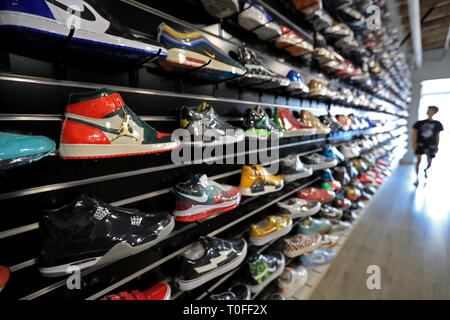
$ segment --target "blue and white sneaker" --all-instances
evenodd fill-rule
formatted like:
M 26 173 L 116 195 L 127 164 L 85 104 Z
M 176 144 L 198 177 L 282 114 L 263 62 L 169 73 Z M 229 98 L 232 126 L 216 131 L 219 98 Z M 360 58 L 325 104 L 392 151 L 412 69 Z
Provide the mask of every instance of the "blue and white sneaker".
M 340 161 L 344 161 L 345 159 L 344 155 L 333 145 L 325 145 L 323 149 L 323 153 L 326 158 L 329 159 L 335 159 Z
M 253 32 L 262 40 L 267 40 L 274 39 L 281 35 L 281 31 L 280 27 L 265 10 L 263 7 L 251 1 L 240 0 L 244 3 L 243 8 L 238 17 L 238 21 L 239 25 L 245 29 Z
M 36 161 L 52 153 L 55 149 L 55 142 L 52 140 L 43 136 L 31 136 L 14 134 L 4 133 L 0 133 L 0 170 L 4 170 L 23 165 Z
M 0 36 L 20 45 L 26 44 L 40 49 L 59 50 L 65 46 L 72 54 L 85 54 L 102 58 L 106 58 L 127 63 L 140 63 L 157 56 L 167 57 L 167 50 L 161 46 L 158 42 L 140 35 L 133 34 L 130 30 L 110 18 L 94 0 L 0 0 Z M 68 42 L 72 28 L 74 34 Z
M 335 255 L 336 255 L 334 250 L 329 248 L 321 248 L 314 250 L 309 256 L 305 254 L 301 255 L 299 259 L 302 265 L 306 268 L 311 268 L 316 267 L 330 263 L 335 257 Z
M 310 91 L 308 85 L 305 83 L 303 77 L 300 72 L 299 72 L 295 70 L 290 70 L 287 76 L 287 77 L 290 81 L 290 85 L 285 89 L 293 94 L 301 95 L 308 94 Z

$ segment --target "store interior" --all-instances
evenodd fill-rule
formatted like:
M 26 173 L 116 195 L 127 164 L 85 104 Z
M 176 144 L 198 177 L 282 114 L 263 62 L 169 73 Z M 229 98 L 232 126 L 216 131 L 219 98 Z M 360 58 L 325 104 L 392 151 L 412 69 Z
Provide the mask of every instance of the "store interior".
M 450 1 L 414 0 L 114 0 L 0 0 L 0 131 L 0 204 L 3 217 L 0 226 L 0 300 L 72 301 L 93 300 L 175 300 L 183 303 L 201 300 L 339 300 L 450 299 L 450 207 L 445 199 L 450 157 L 450 52 Z M 417 121 L 427 119 L 430 105 L 439 107 L 432 119 L 440 122 L 439 146 L 423 146 Z M 416 175 L 417 150 L 413 146 L 416 132 L 424 155 Z M 430 151 L 434 158 L 431 167 L 427 169 Z

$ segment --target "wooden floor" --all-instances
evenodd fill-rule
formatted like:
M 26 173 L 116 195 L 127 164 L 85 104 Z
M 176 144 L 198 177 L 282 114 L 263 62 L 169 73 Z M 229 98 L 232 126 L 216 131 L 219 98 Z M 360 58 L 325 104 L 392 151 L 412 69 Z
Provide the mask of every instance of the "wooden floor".
M 413 167 L 409 165 L 400 166 L 377 194 L 367 211 L 340 251 L 337 257 L 310 298 L 315 299 L 450 299 L 450 195 L 448 184 L 447 164 L 442 161 L 434 166 L 425 186 L 423 179 L 417 189 L 413 186 L 415 175 Z M 369 265 L 378 265 L 381 271 L 381 289 L 368 290 L 366 282 L 369 276 L 366 272 Z

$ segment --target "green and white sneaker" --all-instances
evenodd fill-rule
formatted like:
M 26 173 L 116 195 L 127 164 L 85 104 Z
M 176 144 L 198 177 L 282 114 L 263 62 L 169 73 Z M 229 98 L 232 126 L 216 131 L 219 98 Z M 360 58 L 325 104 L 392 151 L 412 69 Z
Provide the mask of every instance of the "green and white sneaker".
M 272 281 L 280 276 L 284 269 L 285 263 L 285 259 L 284 255 L 280 252 L 274 252 L 266 255 L 258 254 L 254 254 L 249 258 L 247 279 L 246 284 L 249 288 L 252 293 L 256 293 L 262 290 Z

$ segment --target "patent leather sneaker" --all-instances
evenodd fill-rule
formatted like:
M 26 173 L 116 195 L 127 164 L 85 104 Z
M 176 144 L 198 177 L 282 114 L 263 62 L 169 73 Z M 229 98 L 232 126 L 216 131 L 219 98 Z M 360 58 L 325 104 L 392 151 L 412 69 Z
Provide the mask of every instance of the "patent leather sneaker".
M 290 182 L 310 176 L 314 173 L 311 167 L 302 163 L 299 156 L 300 155 L 292 154 L 285 158 L 280 161 L 280 168 L 278 173 L 286 182 Z
M 157 284 L 150 288 L 144 291 L 135 290 L 128 292 L 126 291 L 111 295 L 109 295 L 99 300 L 171 300 L 171 288 L 169 284 L 163 282 Z
M 10 272 L 8 268 L 3 266 L 0 266 L 0 292 L 4 289 L 10 277 Z
M 259 165 L 254 165 L 250 166 L 245 166 L 242 168 L 240 185 L 239 187 L 242 195 L 247 196 L 255 196 L 269 193 L 278 191 L 282 189 L 284 185 L 284 180 L 280 176 L 276 176 L 271 174 L 263 167 Z
M 163 22 L 158 29 L 158 40 L 168 49 L 168 55 L 166 59 L 161 59 L 159 62 L 164 71 L 177 73 L 190 71 L 189 75 L 211 81 L 221 81 L 238 77 L 242 75 L 246 72 L 245 67 L 240 64 L 227 55 L 224 51 L 212 43 L 201 33 L 197 31 L 183 33 L 173 29 Z
M 335 197 L 335 192 L 328 190 L 315 188 L 313 187 L 308 187 L 297 192 L 297 197 L 298 197 L 305 200 L 312 201 L 317 201 L 323 204 L 331 202 Z
M 322 218 L 321 219 L 317 219 L 310 217 L 308 217 L 297 226 L 297 233 L 303 235 L 309 235 L 319 233 L 319 234 L 323 234 L 327 233 L 330 229 L 332 225 L 330 221 L 326 219 Z
M 289 238 L 283 239 L 283 254 L 288 257 L 293 258 L 305 253 L 313 251 L 321 246 L 321 235 L 318 233 L 314 233 L 310 234 L 297 234 Z
M 235 286 L 231 288 L 226 292 L 211 295 L 209 298 L 211 300 L 250 300 L 251 298 L 251 293 L 249 288 L 245 284 L 241 284 Z
M 4 170 L 24 165 L 41 159 L 51 154 L 55 149 L 55 142 L 47 137 L 41 136 L 33 136 L 13 134 L 0 132 L 0 170 Z
M 181 257 L 181 262 L 180 271 L 177 277 L 175 277 L 175 283 L 180 290 L 184 291 L 191 290 L 239 266 L 245 259 L 247 252 L 247 242 L 243 239 L 238 239 L 228 240 L 212 237 L 201 237 L 198 242 L 194 243 Z
M 303 199 L 297 198 L 292 198 L 283 202 L 276 203 L 281 210 L 281 212 L 287 214 L 293 219 L 310 216 L 315 214 L 320 211 L 321 206 L 320 202 L 316 201 L 308 201 Z
M 278 287 L 281 294 L 285 297 L 290 297 L 299 289 L 305 285 L 308 278 L 308 273 L 306 269 L 302 266 L 295 267 L 286 267 L 281 275 L 278 280 Z
M 160 43 L 142 35 L 138 35 L 119 23 L 96 1 L 59 0 L 38 0 L 21 2 L 20 6 L 15 0 L 3 0 L 0 7 L 0 36 L 12 42 L 17 42 L 21 45 L 26 44 L 32 48 L 40 50 L 44 48 L 57 52 L 64 48 L 74 57 L 80 55 L 94 57 L 104 60 L 112 60 L 117 63 L 140 64 L 156 57 L 167 57 L 167 51 Z M 68 37 L 72 30 L 73 35 Z
M 40 229 L 44 240 L 44 244 L 39 257 L 40 273 L 45 276 L 53 277 L 66 275 L 69 267 L 76 266 L 82 270 L 90 267 L 103 265 L 138 253 L 148 249 L 166 238 L 174 228 L 174 220 L 171 215 L 164 213 L 146 213 L 133 209 L 128 209 L 112 206 L 100 200 L 88 195 L 82 195 L 73 202 L 58 209 L 48 210 L 40 223 Z
M 302 157 L 302 161 L 309 166 L 314 170 L 320 170 L 335 167 L 338 163 L 337 159 L 331 158 L 327 158 L 326 156 L 316 153 L 312 153 L 314 154 L 307 155 Z
M 325 248 L 318 248 L 309 255 L 303 255 L 299 258 L 301 265 L 305 267 L 306 268 L 312 268 L 327 264 L 329 263 L 335 258 L 336 254 L 334 250 L 335 249 Z
M 249 288 L 252 293 L 257 293 L 264 289 L 268 284 L 280 276 L 284 269 L 285 265 L 285 259 L 284 255 L 280 252 L 274 252 L 263 255 L 261 254 L 253 254 L 249 257 L 248 264 L 247 275 L 247 279 L 245 283 Z
M 244 131 L 240 128 L 230 125 L 220 118 L 220 117 L 215 111 L 213 107 L 204 102 L 196 107 L 187 107 L 183 106 L 181 110 L 181 128 L 188 130 L 191 136 L 190 141 L 183 141 L 183 144 L 194 144 L 203 146 L 210 145 L 210 146 L 236 143 L 245 139 Z
M 286 215 L 282 216 L 269 216 L 255 224 L 250 224 L 250 243 L 256 246 L 261 246 L 271 241 L 279 238 L 287 234 L 291 231 L 292 227 L 292 220 L 289 216 Z
M 206 175 L 195 175 L 191 180 L 178 184 L 173 188 L 176 195 L 176 209 L 173 213 L 175 220 L 187 222 L 199 220 L 216 213 L 230 211 L 239 205 L 241 198 L 239 188 L 221 184 L 209 179 Z
M 315 134 L 316 130 L 315 128 L 306 125 L 296 120 L 289 110 L 290 109 L 280 108 L 276 107 L 275 110 L 275 114 L 273 120 L 276 125 L 282 128 L 283 132 L 283 137 L 290 137 L 311 135 Z
M 243 125 L 245 129 L 245 136 L 250 138 L 267 139 L 272 135 L 280 137 L 282 136 L 282 129 L 274 123 L 269 117 L 265 111 L 262 111 L 259 104 L 252 109 L 247 109 L 244 114 Z
M 180 146 L 180 142 L 172 138 L 171 134 L 162 133 L 157 131 L 137 116 L 124 102 L 119 93 L 106 89 L 101 89 L 95 91 L 73 94 L 69 97 L 69 104 L 65 110 L 60 141 L 59 156 L 64 159 L 103 158 L 138 155 L 169 151 Z

